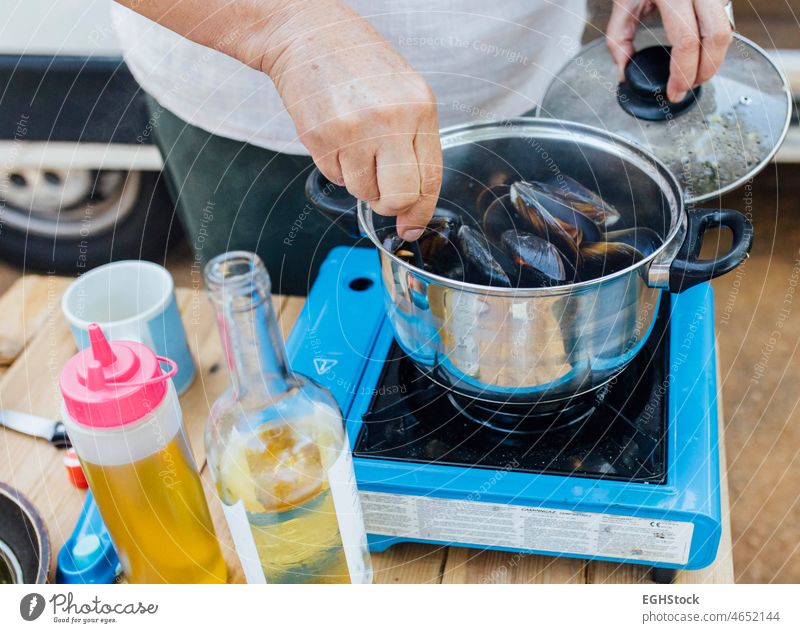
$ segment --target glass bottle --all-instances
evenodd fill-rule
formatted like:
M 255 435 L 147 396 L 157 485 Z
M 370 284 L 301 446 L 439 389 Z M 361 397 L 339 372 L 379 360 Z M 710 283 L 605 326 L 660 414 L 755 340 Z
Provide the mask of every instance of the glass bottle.
M 329 392 L 306 377 L 292 372 L 288 365 L 284 345 L 271 300 L 269 275 L 257 255 L 247 252 L 229 252 L 212 259 L 205 268 L 205 284 L 217 312 L 217 320 L 233 384 L 213 405 L 206 430 L 208 463 L 248 582 L 309 583 L 371 582 L 372 572 L 350 450 L 339 406 Z

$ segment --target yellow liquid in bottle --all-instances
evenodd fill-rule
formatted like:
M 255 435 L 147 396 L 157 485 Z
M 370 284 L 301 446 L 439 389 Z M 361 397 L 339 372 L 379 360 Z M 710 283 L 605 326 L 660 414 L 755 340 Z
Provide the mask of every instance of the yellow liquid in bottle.
M 118 553 L 128 580 L 133 583 L 224 583 L 227 579 L 227 570 L 211 520 L 201 482 L 183 435 L 178 432 L 164 448 L 134 463 L 102 467 L 82 460 L 82 466 L 99 509 Z
M 332 434 L 328 437 L 305 437 L 288 425 L 259 429 L 247 436 L 241 436 L 228 442 L 220 461 L 218 489 L 222 502 L 231 505 L 242 499 L 265 577 L 269 583 L 351 583 L 332 495 L 326 475 L 329 464 L 324 463 L 323 454 L 335 455 L 343 437 Z

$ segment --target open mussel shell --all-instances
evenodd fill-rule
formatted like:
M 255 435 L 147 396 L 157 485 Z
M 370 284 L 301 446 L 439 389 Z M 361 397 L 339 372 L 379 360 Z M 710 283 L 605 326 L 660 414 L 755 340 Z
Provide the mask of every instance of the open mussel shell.
M 476 202 L 476 208 L 479 218 L 490 205 L 498 199 L 508 195 L 510 190 L 510 185 L 506 184 L 501 184 L 484 187 L 478 195 Z
M 435 215 L 430 222 L 418 242 L 424 258 L 433 258 L 438 257 L 447 246 L 454 244 L 457 231 L 460 225 L 460 221 L 456 218 L 439 215 Z
M 590 219 L 599 227 L 606 230 L 614 226 L 621 217 L 621 213 L 596 193 L 570 177 L 560 173 L 554 180 L 538 184 L 542 191 L 552 197 L 563 200 L 566 204 Z
M 643 259 L 643 255 L 634 247 L 620 242 L 588 242 L 581 245 L 580 251 L 581 255 L 580 265 L 578 269 L 578 275 L 581 281 L 586 281 L 613 274 L 634 265 Z
M 532 185 L 523 181 L 512 184 L 510 195 L 510 199 L 529 232 L 542 239 L 554 245 L 560 252 L 567 262 L 576 267 L 579 261 L 579 241 L 577 233 L 571 234 L 564 227 L 540 202 Z
M 599 214 L 587 214 L 578 209 L 572 202 L 568 195 L 544 183 L 530 182 L 530 193 L 535 196 L 538 201 L 554 218 L 560 222 L 565 229 L 577 242 L 586 241 L 592 242 L 601 241 L 604 224 L 599 224 L 592 218 L 597 218 Z
M 513 286 L 508 275 L 494 257 L 486 237 L 465 225 L 461 225 L 457 233 L 457 242 L 464 264 L 465 280 L 470 283 L 481 285 L 508 287 Z
M 508 230 L 503 233 L 501 241 L 504 249 L 511 259 L 519 268 L 521 272 L 519 285 L 526 287 L 535 287 L 559 285 L 568 282 L 567 267 L 558 249 L 552 244 L 532 234 L 519 233 L 513 230 Z
M 521 224 L 519 216 L 511 203 L 510 195 L 506 194 L 505 196 L 495 199 L 488 207 L 482 217 L 483 232 L 488 239 L 493 243 L 499 246 L 501 243 L 501 236 L 505 231 L 513 229 L 519 229 Z
M 656 251 L 663 243 L 661 237 L 653 230 L 643 227 L 636 227 L 631 229 L 627 229 L 609 232 L 605 234 L 604 239 L 609 242 L 616 242 L 626 244 L 636 249 L 645 257 L 647 257 Z

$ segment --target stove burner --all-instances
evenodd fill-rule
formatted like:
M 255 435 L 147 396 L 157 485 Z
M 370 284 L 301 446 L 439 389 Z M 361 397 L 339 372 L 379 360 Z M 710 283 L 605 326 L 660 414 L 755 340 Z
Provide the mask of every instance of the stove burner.
M 662 300 L 660 313 L 646 345 L 629 366 L 608 383 L 594 392 L 562 402 L 540 403 L 536 405 L 500 405 L 462 397 L 434 382 L 409 359 L 395 342 L 389 351 L 368 410 L 362 414 L 362 423 L 353 454 L 360 458 L 495 469 L 662 484 L 666 482 L 667 462 L 668 391 L 662 387 L 667 383 L 669 355 L 669 300 Z
M 586 420 L 595 411 L 597 404 L 597 396 L 593 393 L 586 394 L 566 400 L 524 405 L 512 403 L 498 404 L 474 399 L 449 391 L 446 396 L 456 410 L 471 421 L 494 431 L 518 435 L 535 435 L 562 430 Z

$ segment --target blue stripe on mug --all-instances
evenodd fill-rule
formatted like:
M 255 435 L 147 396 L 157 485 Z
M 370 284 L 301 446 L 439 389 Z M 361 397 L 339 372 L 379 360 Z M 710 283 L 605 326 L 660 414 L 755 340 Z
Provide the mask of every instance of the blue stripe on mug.
M 178 372 L 173 378 L 173 382 L 179 395 L 183 393 L 191 386 L 196 374 L 196 368 L 188 344 L 175 297 L 174 293 L 169 303 L 161 313 L 146 323 L 157 354 L 172 359 L 178 366 Z

